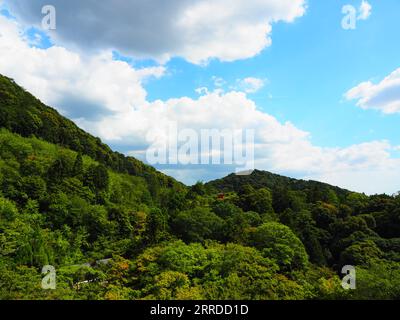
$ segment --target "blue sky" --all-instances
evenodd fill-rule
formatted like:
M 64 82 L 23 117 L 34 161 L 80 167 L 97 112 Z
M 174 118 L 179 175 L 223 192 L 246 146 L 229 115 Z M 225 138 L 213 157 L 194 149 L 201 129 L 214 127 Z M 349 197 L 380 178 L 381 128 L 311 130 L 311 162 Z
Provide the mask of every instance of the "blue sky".
M 344 4 L 353 4 L 358 7 L 361 1 L 327 1 L 309 0 L 307 14 L 292 24 L 278 23 L 273 30 L 273 44 L 256 57 L 240 61 L 225 63 L 215 60 L 205 67 L 194 65 L 177 58 L 168 63 L 169 75 L 159 80 L 146 83 L 150 100 L 167 99 L 182 96 L 196 97 L 195 88 L 212 86 L 212 76 L 222 77 L 228 84 L 234 84 L 236 79 L 248 76 L 268 79 L 269 83 L 260 91 L 251 96 L 260 108 L 273 115 L 282 121 L 291 121 L 298 127 L 312 134 L 312 141 L 320 146 L 341 147 L 374 139 L 388 139 L 396 144 L 400 144 L 400 136 L 398 128 L 400 115 L 383 115 L 374 110 L 362 110 L 355 106 L 355 101 L 345 101 L 343 95 L 351 88 L 368 79 L 379 81 L 392 71 L 399 67 L 400 44 L 398 30 L 400 30 L 400 2 L 395 0 L 369 1 L 374 8 L 371 16 L 368 20 L 358 21 L 356 30 L 345 30 L 340 26 L 343 16 L 341 9 Z
M 400 137 L 398 131 L 400 116 L 400 68 L 399 58 L 400 2 L 396 0 L 270 0 L 249 2 L 224 0 L 183 2 L 172 0 L 166 4 L 160 0 L 134 1 L 107 0 L 93 8 L 86 0 L 74 5 L 58 0 L 53 1 L 57 14 L 57 30 L 45 31 L 40 23 L 42 16 L 41 9 L 46 1 L 2 0 L 0 4 L 2 19 L 0 26 L 5 35 L 0 41 L 0 49 L 4 61 L 0 65 L 0 72 L 14 78 L 41 99 L 75 121 L 79 126 L 101 138 L 115 149 L 135 156 L 144 161 L 150 143 L 145 138 L 149 131 L 172 120 L 183 126 L 200 131 L 204 126 L 212 128 L 252 129 L 256 130 L 256 167 L 262 169 L 299 178 L 319 180 L 365 193 L 395 192 L 400 190 Z M 157 166 L 187 184 L 221 177 L 231 172 L 232 166 L 171 166 Z M 363 18 L 358 19 L 354 31 L 342 28 L 342 7 L 351 4 Z M 18 59 L 17 51 L 24 57 Z

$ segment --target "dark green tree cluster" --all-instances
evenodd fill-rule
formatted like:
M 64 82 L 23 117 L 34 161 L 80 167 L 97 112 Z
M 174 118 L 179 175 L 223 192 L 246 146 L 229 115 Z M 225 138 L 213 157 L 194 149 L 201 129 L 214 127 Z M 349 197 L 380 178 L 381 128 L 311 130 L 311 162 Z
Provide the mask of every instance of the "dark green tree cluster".
M 297 180 L 259 171 L 247 176 L 231 176 L 206 184 L 200 182 L 191 187 L 185 186 L 134 159 L 117 154 L 50 108 L 45 106 L 9 79 L 0 76 L 0 299 L 288 299 L 400 299 L 400 196 L 376 195 L 370 197 L 317 182 Z M 357 270 L 357 290 L 347 291 L 341 287 L 341 267 L 352 264 Z M 42 290 L 42 267 L 50 264 L 56 269 L 56 290 Z

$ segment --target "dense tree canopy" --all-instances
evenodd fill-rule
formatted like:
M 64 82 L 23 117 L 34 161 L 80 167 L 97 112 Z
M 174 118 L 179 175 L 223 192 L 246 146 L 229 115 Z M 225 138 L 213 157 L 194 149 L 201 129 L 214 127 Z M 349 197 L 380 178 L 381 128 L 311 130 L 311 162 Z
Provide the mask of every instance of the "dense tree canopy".
M 231 176 L 205 184 L 200 182 L 191 187 L 187 187 L 136 160 L 113 152 L 98 139 L 89 135 L 26 92 L 9 79 L 0 77 L 0 299 L 374 299 L 400 299 L 400 195 L 380 195 L 368 196 L 313 181 L 296 180 L 257 170 L 250 176 Z M 341 285 L 341 270 L 344 265 L 355 265 L 357 277 L 357 290 L 345 291 Z M 54 266 L 57 274 L 56 290 L 42 290 L 41 283 L 44 276 L 41 272 L 44 265 Z

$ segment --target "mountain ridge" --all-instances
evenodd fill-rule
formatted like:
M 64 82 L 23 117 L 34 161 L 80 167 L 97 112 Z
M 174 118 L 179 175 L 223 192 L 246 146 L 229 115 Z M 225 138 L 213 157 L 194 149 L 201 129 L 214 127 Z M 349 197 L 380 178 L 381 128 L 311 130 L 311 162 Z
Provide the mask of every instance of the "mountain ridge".
M 100 138 L 93 136 L 77 126 L 74 122 L 63 116 L 56 110 L 46 105 L 20 86 L 12 79 L 4 76 L 0 74 L 0 127 L 6 128 L 11 132 L 19 134 L 24 137 L 28 137 L 33 135 L 46 141 L 65 147 L 93 158 L 101 163 L 118 172 L 139 176 L 154 176 L 165 186 L 183 187 L 183 184 L 171 177 L 166 175 L 147 165 L 133 157 L 127 156 L 113 150 L 107 145 L 102 142 Z
M 221 179 L 188 187 L 133 158 L 114 152 L 100 140 L 78 128 L 75 124 L 25 91 L 9 78 L 0 77 L 0 299 L 115 299 L 256 300 L 297 299 L 400 298 L 400 272 L 393 278 L 396 270 L 400 270 L 400 196 L 367 196 L 318 182 L 293 179 L 257 169 L 249 176 L 230 175 Z M 358 267 L 357 282 L 364 289 L 349 293 L 343 290 L 338 276 L 343 265 L 354 265 Z M 57 273 L 57 289 L 52 291 L 40 290 L 42 267 L 51 265 Z M 376 290 L 370 282 L 371 277 L 385 281 L 382 290 Z M 86 263 L 106 259 L 107 264 Z
M 34 135 L 48 142 L 58 144 L 91 157 L 118 172 L 141 176 L 146 176 L 146 174 L 155 175 L 165 186 L 172 185 L 183 187 L 184 184 L 133 157 L 127 156 L 113 150 L 99 138 L 93 136 L 77 126 L 74 122 L 63 116 L 55 109 L 46 105 L 20 86 L 13 79 L 0 75 L 0 100 L 2 111 L 0 115 L 0 126 L 26 137 Z M 350 192 L 347 190 L 321 182 L 291 178 L 266 171 L 256 169 L 250 177 L 258 176 L 252 180 L 252 186 L 274 188 L 276 183 L 287 184 L 295 188 L 306 184 L 327 188 L 331 188 L 337 191 Z M 235 191 L 235 181 L 245 181 L 252 178 L 230 174 L 223 178 L 210 180 L 206 184 L 222 191 L 228 187 L 225 185 L 221 190 L 220 186 L 226 183 L 230 184 L 230 190 Z M 257 183 L 257 178 L 261 179 Z

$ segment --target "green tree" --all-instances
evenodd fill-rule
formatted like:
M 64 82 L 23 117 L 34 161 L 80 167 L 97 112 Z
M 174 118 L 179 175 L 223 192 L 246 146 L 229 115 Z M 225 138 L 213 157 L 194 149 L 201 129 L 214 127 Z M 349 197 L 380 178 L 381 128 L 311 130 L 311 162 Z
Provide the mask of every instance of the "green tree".
M 367 265 L 373 260 L 382 257 L 383 253 L 373 241 L 369 240 L 364 241 L 355 243 L 342 252 L 341 257 L 341 265 Z
M 303 244 L 290 228 L 279 223 L 272 222 L 263 224 L 250 234 L 250 242 L 249 244 L 261 250 L 264 256 L 274 259 L 283 269 L 289 271 L 295 269 L 301 269 L 307 266 L 308 262 L 308 257 Z
M 149 243 L 155 244 L 159 242 L 164 239 L 168 239 L 168 217 L 162 210 L 153 208 L 150 212 L 148 216 L 147 229 L 147 235 Z
M 272 205 L 272 196 L 271 192 L 267 189 L 263 188 L 256 190 L 250 185 L 245 185 L 240 191 L 238 195 L 239 196 L 237 205 L 245 211 L 254 211 L 260 214 L 263 214 L 273 212 Z
M 197 207 L 197 208 L 190 210 L 180 212 L 171 223 L 171 228 L 172 232 L 182 238 L 186 242 L 202 242 L 207 239 L 218 239 L 222 238 L 222 229 L 224 225 L 224 221 L 219 217 L 210 211 L 209 209 Z
M 108 188 L 109 184 L 109 176 L 107 168 L 103 165 L 102 164 L 98 165 L 92 165 L 88 168 L 86 173 L 85 174 L 85 183 L 93 190 L 100 191 L 105 190 Z
M 368 265 L 369 266 L 357 267 L 356 270 L 357 279 L 356 286 L 357 286 L 356 290 L 351 290 L 351 299 L 362 300 L 400 300 L 400 263 L 396 262 L 376 260 Z
M 82 154 L 80 153 L 78 153 L 75 160 L 72 171 L 72 175 L 76 177 L 81 177 L 83 174 L 83 161 Z
M 37 176 L 27 176 L 22 179 L 23 187 L 25 192 L 29 198 L 34 199 L 39 199 L 46 195 L 47 187 L 46 183 L 41 177 Z
M 14 203 L 7 199 L 0 197 L 0 223 L 3 221 L 10 221 L 14 220 L 17 216 L 18 215 L 18 211 Z

